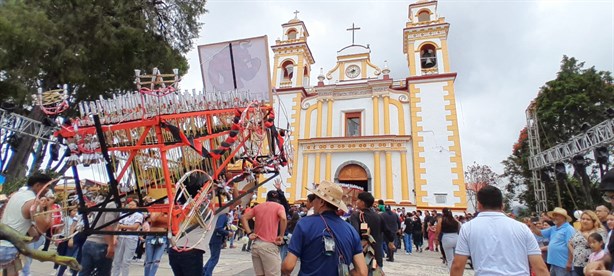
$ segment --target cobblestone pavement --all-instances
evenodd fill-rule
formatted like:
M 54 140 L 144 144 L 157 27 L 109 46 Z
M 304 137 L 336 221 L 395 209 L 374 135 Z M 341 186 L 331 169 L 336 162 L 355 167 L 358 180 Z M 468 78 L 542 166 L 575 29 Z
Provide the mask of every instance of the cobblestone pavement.
M 384 262 L 384 270 L 388 276 L 404 275 L 419 276 L 438 276 L 449 275 L 446 267 L 442 262 L 439 253 L 435 252 L 414 253 L 413 255 L 406 255 L 402 252 L 398 251 L 395 255 L 395 262 Z M 232 249 L 223 249 L 220 260 L 214 272 L 214 275 L 228 276 L 230 275 L 253 276 L 253 272 L 250 254 L 246 252 L 242 252 L 240 248 L 234 248 Z M 34 261 L 31 270 L 33 276 L 54 275 L 53 264 Z M 157 275 L 162 276 L 173 275 L 169 265 L 167 255 L 164 255 L 159 269 Z M 130 271 L 130 275 L 139 276 L 143 275 L 143 263 L 136 261 L 131 266 Z M 474 276 L 473 270 L 467 269 L 464 275 Z M 206 262 L 210 254 L 206 253 L 204 262 Z M 295 271 L 294 275 L 298 274 Z

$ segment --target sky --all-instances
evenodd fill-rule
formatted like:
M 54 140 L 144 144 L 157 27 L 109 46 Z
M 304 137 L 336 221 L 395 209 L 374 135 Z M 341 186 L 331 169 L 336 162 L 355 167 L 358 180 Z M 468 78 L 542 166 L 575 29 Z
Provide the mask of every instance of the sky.
M 503 172 L 501 161 L 511 154 L 513 144 L 526 123 L 525 109 L 544 83 L 556 77 L 563 55 L 574 57 L 601 71 L 614 71 L 614 0 L 559 1 L 485 0 L 440 0 L 437 13 L 451 23 L 448 41 L 451 70 L 458 73 L 455 86 L 464 168 L 474 163 L 491 166 L 498 174 Z M 316 61 L 312 68 L 311 80 L 315 82 L 321 67 L 326 72 L 334 66 L 338 50 L 351 44 L 351 33 L 345 30 L 354 24 L 362 29 L 356 32 L 356 44 L 370 45 L 372 62 L 382 68 L 387 60 L 393 79 L 405 79 L 409 73 L 403 49 L 402 31 L 408 19 L 408 6 L 416 1 L 364 1 L 360 0 L 342 1 L 291 1 L 207 0 L 207 12 L 201 19 L 203 25 L 194 48 L 187 56 L 191 68 L 183 78 L 182 89 L 202 88 L 202 81 L 196 45 L 200 45 L 256 36 L 267 35 L 271 46 L 282 34 L 282 25 L 294 17 L 294 11 L 299 10 L 298 18 L 304 22 L 309 32 L 308 43 Z

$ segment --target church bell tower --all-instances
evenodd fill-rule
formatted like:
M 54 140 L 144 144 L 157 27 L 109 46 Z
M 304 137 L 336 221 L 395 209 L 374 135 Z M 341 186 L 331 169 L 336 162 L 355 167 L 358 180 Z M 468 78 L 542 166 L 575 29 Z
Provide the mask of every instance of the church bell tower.
M 463 211 L 467 206 L 466 193 L 455 98 L 454 83 L 457 74 L 451 71 L 449 62 L 447 41 L 450 24 L 446 22 L 444 17 L 440 17 L 437 10 L 437 1 L 421 0 L 409 6 L 408 20 L 404 29 L 403 48 L 407 58 L 410 75 L 407 79 L 407 86 L 410 97 L 410 113 L 411 117 L 414 177 L 416 202 L 417 208 L 446 207 Z
M 305 25 L 297 16 L 298 11 L 295 11 L 295 17 L 288 22 L 282 25 L 283 32 L 282 37 L 277 39 L 275 45 L 271 47 L 274 54 L 274 63 L 273 78 L 272 82 L 276 88 L 305 87 L 310 86 L 310 81 L 309 77 L 311 72 L 311 67 L 315 62 L 312 53 L 308 46 L 307 41 L 309 34 Z

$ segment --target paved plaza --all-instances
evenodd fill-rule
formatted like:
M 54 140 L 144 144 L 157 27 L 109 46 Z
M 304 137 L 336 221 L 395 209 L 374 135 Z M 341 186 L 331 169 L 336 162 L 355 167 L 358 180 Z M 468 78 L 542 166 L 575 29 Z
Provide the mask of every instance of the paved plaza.
M 385 262 L 384 269 L 386 275 L 391 276 L 401 275 L 422 276 L 438 276 L 449 275 L 445 266 L 441 261 L 439 252 L 425 252 L 421 253 L 415 253 L 412 255 L 406 255 L 402 253 L 395 254 L 395 263 Z M 231 249 L 223 249 L 219 262 L 214 272 L 214 275 L 237 275 L 250 276 L 254 275 L 252 268 L 250 253 L 242 252 L 240 248 L 235 248 Z M 34 261 L 32 268 L 32 276 L 54 275 L 52 270 L 53 264 Z M 157 275 L 162 276 L 168 276 L 173 275 L 172 271 L 168 263 L 168 256 L 164 255 L 159 269 Z M 130 271 L 130 275 L 139 276 L 143 275 L 143 263 L 135 262 L 131 265 Z M 464 275 L 474 275 L 472 270 L 467 269 Z M 209 256 L 208 252 L 205 256 L 205 263 Z M 298 270 L 298 264 L 296 269 L 294 276 Z

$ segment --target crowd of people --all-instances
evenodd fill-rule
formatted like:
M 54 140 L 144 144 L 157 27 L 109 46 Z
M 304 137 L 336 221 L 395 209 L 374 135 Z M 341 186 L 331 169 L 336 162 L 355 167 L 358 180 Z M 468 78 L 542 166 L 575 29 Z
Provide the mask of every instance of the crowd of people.
M 198 243 L 187 250 L 182 245 L 202 234 L 205 229 L 197 229 L 183 236 L 173 248 L 165 236 L 147 235 L 148 232 L 167 232 L 168 214 L 129 212 L 124 215 L 111 212 L 102 214 L 99 223 L 111 231 L 141 231 L 142 235 L 109 235 L 93 234 L 86 237 L 78 232 L 80 220 L 75 207 L 66 218 L 57 217 L 56 212 L 43 212 L 43 216 L 32 216 L 31 208 L 54 209 L 53 195 L 44 190 L 50 177 L 38 174 L 29 178 L 26 186 L 11 196 L 5 207 L 1 222 L 22 233 L 27 233 L 35 240 L 28 245 L 35 249 L 45 244 L 45 234 L 54 235 L 54 225 L 62 225 L 71 238 L 57 244 L 58 254 L 76 257 L 82 266 L 81 272 L 71 271 L 72 275 L 129 275 L 131 263 L 144 257 L 143 267 L 145 276 L 155 275 L 163 254 L 167 253 L 174 275 L 212 275 L 218 262 L 223 248 L 235 248 L 235 243 L 243 244 L 241 250 L 251 255 L 255 275 L 289 275 L 300 262 L 299 275 L 313 275 L 338 271 L 340 275 L 382 275 L 386 262 L 394 262 L 397 251 L 407 254 L 420 254 L 425 250 L 439 252 L 451 275 L 462 275 L 468 262 L 478 275 L 613 275 L 611 257 L 614 252 L 611 231 L 614 227 L 614 214 L 603 204 L 593 210 L 574 211 L 575 223 L 565 208 L 558 207 L 541 215 L 518 219 L 503 212 L 503 196 L 498 188 L 491 186 L 484 187 L 477 193 L 478 213 L 453 214 L 451 209 L 407 211 L 403 208 L 394 208 L 375 198 L 368 191 L 358 194 L 353 206 L 345 204 L 342 187 L 324 180 L 311 190 L 304 204 L 290 205 L 285 197 L 280 181 L 276 181 L 275 188 L 267 193 L 266 202 L 243 208 L 237 206 L 226 214 L 217 215 L 209 244 Z M 29 260 L 22 267 L 16 247 L 6 241 L 0 241 L 0 263 L 9 275 L 29 275 Z M 614 169 L 603 176 L 601 188 L 605 200 L 614 205 Z M 128 198 L 122 207 L 130 209 L 139 206 L 135 199 Z M 66 267 L 55 266 L 56 275 L 66 274 Z M 115 202 L 109 202 L 106 208 L 115 208 Z M 209 259 L 204 262 L 205 251 L 209 251 Z M 146 197 L 148 203 L 154 200 Z

